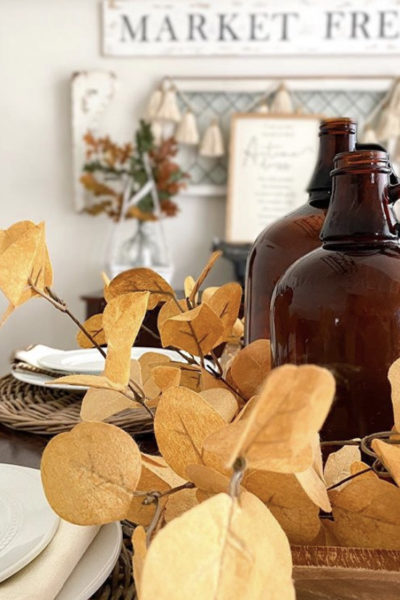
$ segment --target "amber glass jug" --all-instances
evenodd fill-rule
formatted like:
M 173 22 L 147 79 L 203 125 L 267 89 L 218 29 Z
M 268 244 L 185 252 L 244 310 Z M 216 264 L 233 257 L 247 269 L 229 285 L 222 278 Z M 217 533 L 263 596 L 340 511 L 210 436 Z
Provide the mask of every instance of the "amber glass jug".
M 308 202 L 268 227 L 258 236 L 250 252 L 247 265 L 245 300 L 246 344 L 258 339 L 270 337 L 269 315 L 272 292 L 278 280 L 290 265 L 298 259 L 321 245 L 320 233 L 329 204 L 332 185 L 330 175 L 335 155 L 341 152 L 354 150 L 356 141 L 356 123 L 350 119 L 344 118 L 322 120 L 319 134 L 320 138 L 319 153 L 315 169 L 308 188 L 309 196 Z
M 278 283 L 271 302 L 271 340 L 274 365 L 312 363 L 328 367 L 335 376 L 337 384 L 336 400 L 322 432 L 323 439 L 327 440 L 352 438 L 390 429 L 393 424 L 390 387 L 387 377 L 389 367 L 394 360 L 400 357 L 400 247 L 397 222 L 391 203 L 400 197 L 400 186 L 390 183 L 391 168 L 386 153 L 377 151 L 357 151 L 338 155 L 334 162 L 332 198 L 322 232 L 323 245 L 292 265 Z

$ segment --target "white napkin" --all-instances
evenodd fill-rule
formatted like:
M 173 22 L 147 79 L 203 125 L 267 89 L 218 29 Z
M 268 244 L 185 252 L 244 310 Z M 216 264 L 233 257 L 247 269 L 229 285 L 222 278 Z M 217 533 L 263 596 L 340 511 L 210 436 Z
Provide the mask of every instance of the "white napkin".
M 15 351 L 14 358 L 25 362 L 35 367 L 41 367 L 40 359 L 48 355 L 59 352 L 63 352 L 64 351 L 54 348 L 45 345 L 37 344 L 28 349 L 21 350 Z
M 68 578 L 99 531 L 99 527 L 95 526 L 84 527 L 71 524 L 61 520 L 59 527 L 53 539 L 44 551 L 32 562 L 13 576 L 0 584 L 0 600 L 54 600 Z

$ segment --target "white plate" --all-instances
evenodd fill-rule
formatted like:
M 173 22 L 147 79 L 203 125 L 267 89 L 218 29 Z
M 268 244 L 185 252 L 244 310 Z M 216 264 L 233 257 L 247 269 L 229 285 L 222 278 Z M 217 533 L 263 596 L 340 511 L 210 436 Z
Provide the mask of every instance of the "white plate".
M 56 600 L 88 600 L 100 587 L 108 577 L 115 565 L 120 554 L 122 539 L 122 531 L 120 523 L 112 523 L 102 527 L 92 543 L 64 585 L 60 593 L 56 596 Z
M 57 529 L 60 520 L 47 503 L 42 487 L 39 470 L 14 465 L 0 464 L 0 582 L 17 572 L 33 560 L 49 544 Z
M 40 366 L 45 368 L 68 373 L 95 374 L 99 374 L 103 372 L 104 366 L 104 359 L 97 349 L 81 349 L 52 353 L 39 359 Z M 176 352 L 170 350 L 146 347 L 132 347 L 131 359 L 137 359 L 147 352 L 154 352 L 162 354 L 178 362 L 184 362 L 184 359 Z
M 49 387 L 48 383 L 52 381 L 52 378 L 46 375 L 40 373 L 28 372 L 29 371 L 24 372 L 11 369 L 11 373 L 14 378 L 20 381 L 33 385 L 44 387 Z M 56 389 L 76 391 L 86 391 L 89 387 L 81 386 L 73 386 L 66 384 L 53 384 L 50 389 Z

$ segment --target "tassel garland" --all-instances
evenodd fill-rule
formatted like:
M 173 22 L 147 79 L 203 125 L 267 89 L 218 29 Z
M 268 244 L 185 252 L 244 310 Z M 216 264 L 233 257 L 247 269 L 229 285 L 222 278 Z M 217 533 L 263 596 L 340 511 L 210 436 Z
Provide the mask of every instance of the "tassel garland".
M 217 119 L 213 119 L 211 123 L 206 130 L 199 151 L 200 155 L 207 157 L 219 157 L 224 155 L 224 145 L 222 133 Z
M 197 145 L 199 142 L 199 134 L 196 119 L 192 111 L 187 110 L 183 116 L 181 121 L 178 127 L 176 132 L 175 137 L 178 142 L 182 144 L 193 145 Z
M 157 111 L 156 118 L 160 120 L 176 122 L 176 123 L 180 122 L 181 118 L 180 110 L 179 110 L 177 102 L 176 88 L 173 85 L 164 91 L 161 103 Z
M 291 97 L 289 92 L 286 86 L 282 83 L 279 87 L 271 104 L 270 109 L 272 113 L 281 114 L 293 114 L 293 105 Z
M 147 105 L 144 118 L 149 122 L 153 121 L 156 117 L 162 101 L 163 93 L 161 88 L 157 88 L 151 95 Z

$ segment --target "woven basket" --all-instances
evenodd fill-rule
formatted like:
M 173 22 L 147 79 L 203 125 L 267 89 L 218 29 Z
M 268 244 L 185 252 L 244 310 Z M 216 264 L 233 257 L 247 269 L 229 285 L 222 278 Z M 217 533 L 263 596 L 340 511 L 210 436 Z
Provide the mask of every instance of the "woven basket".
M 80 409 L 83 393 L 78 391 L 58 390 L 28 384 L 17 380 L 10 375 L 0 378 L 0 423 L 15 430 L 44 435 L 53 435 L 67 431 L 80 422 Z M 106 421 L 122 428 L 130 433 L 138 434 L 152 431 L 152 421 L 145 410 L 141 408 L 136 408 L 131 410 L 126 410 L 106 420 Z

